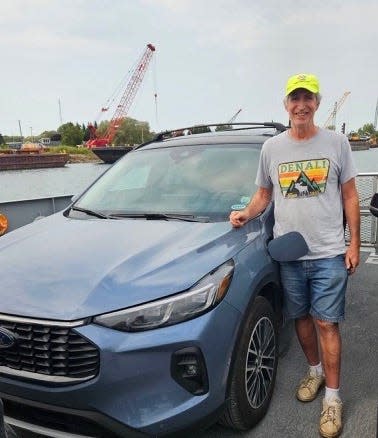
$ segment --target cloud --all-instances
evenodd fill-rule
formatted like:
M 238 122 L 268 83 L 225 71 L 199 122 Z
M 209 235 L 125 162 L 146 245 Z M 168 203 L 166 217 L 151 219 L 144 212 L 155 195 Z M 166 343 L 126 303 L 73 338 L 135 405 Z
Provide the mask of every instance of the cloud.
M 278 48 L 290 50 L 307 46 L 311 48 L 318 46 L 326 49 L 335 44 L 342 45 L 347 41 L 357 46 L 362 38 L 376 37 L 376 18 L 378 14 L 378 4 L 371 0 L 367 0 L 358 2 L 349 0 L 331 0 L 315 2 L 287 0 L 278 3 L 272 0 L 242 1 L 209 0 L 205 2 L 197 0 L 183 0 L 179 1 L 169 0 L 143 0 L 144 4 L 149 7 L 159 5 L 170 18 L 171 26 L 178 31 L 190 33 L 194 43 L 198 43 L 202 48 L 222 48 L 241 52 L 248 49 L 273 49 Z M 353 27 L 358 22 L 363 23 L 363 31 Z
M 378 3 L 374 0 L 321 0 L 314 2 L 299 0 L 227 0 L 2 0 L 2 12 L 0 16 L 0 48 L 2 55 L 1 83 L 5 84 L 0 105 L 0 129 L 4 131 L 10 118 L 17 130 L 17 119 L 31 120 L 34 129 L 56 128 L 57 98 L 61 98 L 65 120 L 85 122 L 94 115 L 122 78 L 138 59 L 147 43 L 155 43 L 157 51 L 129 114 L 154 124 L 155 114 L 151 81 L 157 76 L 161 128 L 208 120 L 225 120 L 242 106 L 241 120 L 282 119 L 287 117 L 282 108 L 282 91 L 286 76 L 305 70 L 318 74 L 321 80 L 323 97 L 318 119 L 325 120 L 335 101 L 347 90 L 353 92 L 344 106 L 357 125 L 367 120 L 367 107 L 371 113 L 377 98 L 376 79 L 377 61 L 376 56 Z

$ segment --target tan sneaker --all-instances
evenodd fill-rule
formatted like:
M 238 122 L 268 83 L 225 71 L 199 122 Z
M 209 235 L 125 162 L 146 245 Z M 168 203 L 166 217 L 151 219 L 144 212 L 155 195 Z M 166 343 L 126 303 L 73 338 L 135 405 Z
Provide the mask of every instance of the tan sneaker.
M 323 410 L 321 413 L 319 431 L 321 436 L 327 438 L 334 438 L 339 436 L 342 430 L 342 402 L 337 399 L 330 401 L 326 401 L 324 398 L 323 403 Z
M 324 384 L 325 383 L 325 379 L 324 375 L 316 376 L 318 375 L 312 375 L 308 373 L 305 378 L 301 381 L 296 393 L 297 399 L 303 402 L 308 402 L 313 401 L 316 397 L 319 391 Z

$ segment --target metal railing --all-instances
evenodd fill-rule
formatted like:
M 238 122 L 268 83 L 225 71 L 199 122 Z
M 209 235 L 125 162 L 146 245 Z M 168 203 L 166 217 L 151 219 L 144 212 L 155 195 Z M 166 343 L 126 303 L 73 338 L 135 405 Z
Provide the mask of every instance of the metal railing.
M 19 200 L 0 203 L 0 213 L 4 214 L 8 219 L 8 232 L 32 222 L 42 217 L 48 216 L 65 208 L 70 203 L 72 196 L 64 195 L 62 196 L 49 197 L 43 198 Z
M 359 198 L 361 222 L 361 245 L 365 247 L 375 247 L 378 254 L 378 219 L 371 214 L 369 210 L 369 205 L 373 195 L 378 192 L 378 172 L 370 172 L 358 174 L 356 181 L 357 189 L 359 194 Z M 350 236 L 347 226 L 346 233 L 346 240 L 349 241 Z
M 6 215 L 9 220 L 9 231 L 29 223 L 42 216 L 47 216 L 66 207 L 72 200 L 70 195 L 47 198 L 8 202 L 0 204 L 0 212 Z M 369 205 L 373 194 L 378 192 L 378 172 L 370 172 L 368 173 L 361 173 L 356 177 L 357 188 L 359 195 L 361 222 L 361 244 L 365 247 L 375 247 L 378 255 L 378 219 L 371 214 L 369 210 Z M 350 238 L 348 227 L 346 229 L 346 241 L 348 242 Z

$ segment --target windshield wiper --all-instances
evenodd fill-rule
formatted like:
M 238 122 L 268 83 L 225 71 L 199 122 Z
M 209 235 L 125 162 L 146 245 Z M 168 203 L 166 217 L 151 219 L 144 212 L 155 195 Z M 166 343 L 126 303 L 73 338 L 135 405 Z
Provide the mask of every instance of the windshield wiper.
M 209 222 L 209 217 L 205 216 L 196 216 L 188 214 L 180 214 L 158 213 L 117 213 L 113 214 L 109 214 L 108 218 L 141 218 L 149 220 L 177 220 L 193 222 Z
M 109 219 L 109 217 L 108 216 L 98 212 L 83 208 L 75 206 L 71 207 L 71 210 L 82 212 L 88 215 L 103 219 Z

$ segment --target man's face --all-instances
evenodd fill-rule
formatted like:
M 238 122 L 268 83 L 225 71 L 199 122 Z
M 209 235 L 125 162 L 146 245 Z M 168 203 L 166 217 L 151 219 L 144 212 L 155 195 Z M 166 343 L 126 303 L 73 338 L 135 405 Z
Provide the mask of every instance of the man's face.
M 313 123 L 315 113 L 318 108 L 319 104 L 316 98 L 315 94 L 305 89 L 297 89 L 288 95 L 285 107 L 289 114 L 292 125 L 299 126 L 304 126 L 310 123 Z

